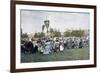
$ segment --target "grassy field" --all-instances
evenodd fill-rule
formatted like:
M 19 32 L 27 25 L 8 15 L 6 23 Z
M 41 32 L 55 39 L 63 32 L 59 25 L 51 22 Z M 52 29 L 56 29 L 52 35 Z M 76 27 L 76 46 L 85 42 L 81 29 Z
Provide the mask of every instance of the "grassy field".
M 35 62 L 42 62 L 55 61 L 63 61 L 76 60 L 85 60 L 89 59 L 89 48 L 82 48 L 80 49 L 66 49 L 62 52 L 60 52 L 60 51 L 56 53 L 52 53 L 47 55 L 46 54 L 42 54 L 38 52 L 35 54 L 25 54 L 21 53 L 21 63 Z

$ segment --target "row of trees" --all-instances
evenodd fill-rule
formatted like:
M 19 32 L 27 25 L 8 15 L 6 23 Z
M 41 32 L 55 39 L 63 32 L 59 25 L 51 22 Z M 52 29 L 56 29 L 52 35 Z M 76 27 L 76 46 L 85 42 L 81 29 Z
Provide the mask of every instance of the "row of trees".
M 68 30 L 64 32 L 64 36 L 67 37 L 75 36 L 76 37 L 80 37 L 85 36 L 85 30 L 71 30 L 73 31 Z
M 85 35 L 85 31 L 83 30 L 71 30 L 73 31 L 70 30 L 66 30 L 63 34 L 64 37 L 73 37 L 73 36 L 77 37 L 81 37 Z M 51 30 L 47 33 L 49 33 L 49 37 L 61 37 L 61 32 L 58 30 L 51 28 L 49 29 Z M 34 37 L 37 38 L 41 38 L 46 36 L 45 33 L 41 32 L 38 32 L 34 34 Z M 27 38 L 29 36 L 27 35 L 29 34 L 25 33 L 20 36 L 23 38 Z
M 45 37 L 45 33 L 41 32 L 37 32 L 39 33 L 35 33 L 34 36 L 36 38 L 40 38 Z
M 76 37 L 80 37 L 85 36 L 85 30 L 66 30 L 63 34 L 64 37 L 71 37 L 75 36 Z M 49 32 L 48 30 L 49 37 L 61 37 L 61 32 L 58 30 L 52 28 L 51 27 Z M 35 33 L 34 36 L 36 38 L 40 38 L 45 37 L 45 33 L 41 32 L 37 32 L 39 33 Z
M 61 36 L 61 32 L 59 30 L 55 30 L 51 29 L 51 31 L 48 31 L 48 33 L 49 35 L 47 36 L 52 37 L 60 37 Z M 41 32 L 37 32 L 39 33 L 35 33 L 34 36 L 36 38 L 41 38 L 46 36 L 45 33 Z

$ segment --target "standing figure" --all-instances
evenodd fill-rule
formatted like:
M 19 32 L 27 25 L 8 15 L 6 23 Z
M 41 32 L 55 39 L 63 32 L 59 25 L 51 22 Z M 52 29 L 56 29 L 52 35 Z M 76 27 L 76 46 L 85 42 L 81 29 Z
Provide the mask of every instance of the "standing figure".
M 64 49 L 64 44 L 62 42 L 60 45 L 60 51 L 63 51 Z
M 49 41 L 46 41 L 45 46 L 43 53 L 44 54 L 50 54 L 51 50 L 50 43 Z
M 55 43 L 55 50 L 53 51 L 58 52 L 60 48 L 60 44 L 58 40 L 56 40 Z
M 82 39 L 80 39 L 79 46 L 79 48 L 83 48 L 83 43 Z

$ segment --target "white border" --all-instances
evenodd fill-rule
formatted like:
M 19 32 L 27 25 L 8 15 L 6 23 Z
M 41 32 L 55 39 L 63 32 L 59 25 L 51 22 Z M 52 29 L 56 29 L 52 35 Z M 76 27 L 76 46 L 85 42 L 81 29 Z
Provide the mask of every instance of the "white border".
M 16 52 L 16 69 L 31 68 L 47 67 L 62 66 L 68 66 L 81 65 L 94 64 L 94 13 L 93 9 L 78 8 L 73 8 L 65 7 L 67 8 L 63 7 L 57 7 L 43 6 L 28 5 L 16 5 L 16 50 L 15 48 Z M 88 60 L 83 60 L 71 61 L 67 61 L 53 62 L 45 62 L 45 65 L 44 62 L 32 63 L 20 63 L 20 34 L 19 36 L 20 32 L 20 9 L 24 9 L 37 10 L 42 10 L 57 11 L 63 11 L 78 12 L 89 12 L 90 14 L 90 59 Z

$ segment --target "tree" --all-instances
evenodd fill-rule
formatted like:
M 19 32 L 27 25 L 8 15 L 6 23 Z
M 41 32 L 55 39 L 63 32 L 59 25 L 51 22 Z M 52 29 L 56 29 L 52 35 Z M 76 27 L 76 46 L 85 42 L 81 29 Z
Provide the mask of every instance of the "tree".
M 60 37 L 61 36 L 61 32 L 58 30 L 54 30 L 53 33 L 53 37 Z
M 84 36 L 85 31 L 83 30 L 73 30 L 71 34 L 71 35 L 76 37 L 80 37 Z
M 38 38 L 38 33 L 35 33 L 34 36 L 36 38 Z
M 42 32 L 39 32 L 41 33 L 37 33 L 39 34 L 39 38 L 42 38 L 46 35 Z
M 53 32 L 54 32 L 53 28 L 50 28 L 50 37 L 53 37 Z
M 73 37 L 73 36 L 77 37 L 81 37 L 85 35 L 85 31 L 83 30 L 75 30 L 69 31 L 71 30 L 67 30 L 64 32 L 64 36 L 67 37 Z
M 45 36 L 46 35 L 42 32 L 37 32 L 39 33 L 35 33 L 34 36 L 36 38 L 41 38 Z
M 71 36 L 71 32 L 68 30 L 64 32 L 64 36 L 66 37 L 70 37 Z
M 24 33 L 20 36 L 23 38 L 28 38 L 28 34 L 26 33 Z
M 21 44 L 25 44 L 23 43 L 27 40 L 25 39 L 30 39 L 28 38 L 28 34 L 26 33 L 22 33 L 21 38 Z

